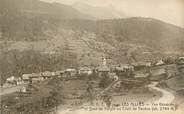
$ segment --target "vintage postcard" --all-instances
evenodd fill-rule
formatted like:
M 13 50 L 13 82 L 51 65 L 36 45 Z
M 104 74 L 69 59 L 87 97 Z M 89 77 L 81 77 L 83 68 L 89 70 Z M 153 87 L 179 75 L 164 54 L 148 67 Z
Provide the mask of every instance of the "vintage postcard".
M 184 114 L 184 0 L 0 0 L 0 98 L 0 114 L 100 114 Z

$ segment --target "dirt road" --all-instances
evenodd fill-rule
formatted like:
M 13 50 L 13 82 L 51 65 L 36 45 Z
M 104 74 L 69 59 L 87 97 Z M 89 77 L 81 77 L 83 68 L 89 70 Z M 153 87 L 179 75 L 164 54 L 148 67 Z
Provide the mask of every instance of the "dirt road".
M 160 99 L 155 101 L 155 103 L 168 103 L 168 104 L 173 102 L 175 98 L 174 94 L 170 92 L 160 88 L 159 88 L 155 86 L 159 83 L 157 82 L 151 82 L 153 83 L 148 86 L 150 89 L 153 89 L 162 93 L 162 95 Z

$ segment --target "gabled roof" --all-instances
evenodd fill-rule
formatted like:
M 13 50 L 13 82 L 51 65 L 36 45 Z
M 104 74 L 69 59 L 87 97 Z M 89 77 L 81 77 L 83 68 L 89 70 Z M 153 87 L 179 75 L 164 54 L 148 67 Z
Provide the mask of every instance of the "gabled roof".
M 85 66 L 84 67 L 80 67 L 79 70 L 86 71 L 90 71 L 91 69 L 89 67 Z
M 10 81 L 17 80 L 17 78 L 13 76 L 10 77 L 5 80 Z
M 177 61 L 178 64 L 184 64 L 184 57 L 179 57 Z
M 31 76 L 31 74 L 23 74 L 22 77 L 22 79 L 29 79 Z
M 164 69 L 158 69 L 156 70 L 152 70 L 151 72 L 152 76 L 158 76 L 164 74 L 166 74 L 166 70 Z
M 22 77 L 24 79 L 34 78 L 37 77 L 41 77 L 41 73 L 33 73 L 29 74 L 23 74 Z
M 149 73 L 137 73 L 139 74 L 135 74 L 135 78 L 145 78 L 149 76 Z
M 69 68 L 65 70 L 68 72 L 73 72 L 77 70 L 73 68 Z
M 120 71 L 124 71 L 124 68 L 122 67 L 116 67 L 116 70 Z
M 184 57 L 179 57 L 178 60 L 184 60 Z
M 48 77 L 52 76 L 52 73 L 48 71 L 46 71 L 42 73 L 43 76 Z
M 151 62 L 136 62 L 131 64 L 134 66 L 151 66 Z
M 31 77 L 39 77 L 43 75 L 40 73 L 33 73 L 32 72 Z
M 163 60 L 159 60 L 156 64 L 157 65 L 161 65 L 165 64 Z
M 110 68 L 106 66 L 101 66 L 97 67 L 97 70 L 101 72 L 109 72 L 110 70 Z

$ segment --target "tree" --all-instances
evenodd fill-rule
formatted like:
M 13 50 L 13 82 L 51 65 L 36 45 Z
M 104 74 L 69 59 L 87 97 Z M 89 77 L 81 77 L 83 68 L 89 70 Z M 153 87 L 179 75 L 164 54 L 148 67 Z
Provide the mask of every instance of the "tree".
M 107 76 L 109 75 L 103 74 L 102 73 L 102 77 L 100 81 L 99 85 L 101 88 L 105 88 L 110 84 L 111 84 L 113 80 L 109 78 L 111 77 Z

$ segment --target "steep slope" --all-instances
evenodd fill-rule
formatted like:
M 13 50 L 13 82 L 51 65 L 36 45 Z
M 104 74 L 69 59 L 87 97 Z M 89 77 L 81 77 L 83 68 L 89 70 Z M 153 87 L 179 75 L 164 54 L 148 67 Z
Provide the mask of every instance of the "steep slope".
M 23 50 L 26 49 L 30 49 L 31 45 L 35 46 L 35 49 L 44 52 L 58 52 L 58 46 L 62 50 L 64 49 L 63 45 L 69 45 L 67 46 L 73 49 L 72 53 L 76 53 L 78 56 L 78 60 L 83 60 L 80 62 L 84 64 L 92 58 L 96 58 L 94 63 L 98 63 L 100 59 L 102 53 L 106 53 L 109 61 L 114 62 L 121 63 L 119 62 L 126 63 L 140 61 L 152 61 L 160 59 L 164 57 L 168 54 L 182 54 L 184 49 L 183 42 L 184 44 L 184 30 L 176 26 L 168 24 L 158 20 L 147 18 L 129 18 L 125 19 L 105 20 L 100 21 L 80 20 L 60 20 L 54 21 L 54 19 L 48 19 L 46 23 L 42 23 L 42 32 L 38 32 L 38 34 L 42 33 L 45 34 L 41 37 L 39 36 L 35 37 L 35 33 L 31 35 L 36 39 L 32 42 L 28 42 L 31 37 L 27 36 L 28 40 L 20 40 L 21 37 L 16 38 L 10 37 L 16 41 L 21 41 L 19 42 L 14 42 L 8 49 L 19 49 Z M 33 27 L 37 26 L 38 31 L 40 31 L 40 26 L 32 23 Z M 91 52 L 93 56 L 88 56 Z M 23 30 L 19 32 L 22 34 Z M 43 20 L 39 19 L 41 22 Z M 33 42 L 36 40 L 38 42 Z M 33 18 L 33 22 L 35 21 Z M 48 48 L 45 50 L 43 49 Z
M 102 20 L 98 21 L 84 20 L 87 16 L 81 13 L 69 6 L 64 5 L 55 3 L 50 3 L 42 2 L 38 0 L 17 0 L 16 2 L 13 0 L 1 0 L 0 3 L 1 7 L 0 14 L 0 40 L 29 41 L 34 41 L 52 39 L 53 35 L 59 33 L 58 29 L 62 28 L 64 29 L 83 32 L 84 31 L 95 34 L 98 41 L 104 42 L 114 46 L 114 47 L 118 48 L 120 46 L 116 43 L 123 43 L 140 45 L 167 53 L 171 53 L 176 52 L 178 53 L 183 52 L 184 48 L 183 44 L 184 40 L 184 29 L 155 19 L 147 18 L 132 18 L 122 19 Z
M 71 28 L 75 30 L 86 30 L 94 33 L 98 35 L 99 40 L 113 44 L 113 39 L 119 42 L 129 42 L 139 44 L 153 48 L 162 51 L 169 53 L 172 52 L 182 52 L 184 49 L 183 42 L 184 44 L 184 38 L 183 40 L 184 34 L 184 29 L 164 22 L 155 19 L 147 18 L 128 18 L 126 19 L 117 19 L 111 20 L 91 21 L 80 21 L 80 20 L 73 22 L 69 21 L 69 22 L 66 21 L 60 24 L 63 26 L 68 26 L 65 28 Z
M 29 49 L 34 46 L 36 50 L 47 53 L 54 52 L 58 52 L 58 46 L 63 51 L 66 44 L 73 49 L 72 53 L 77 53 L 79 59 L 89 58 L 85 61 L 88 61 L 90 57 L 82 55 L 89 55 L 94 51 L 97 55 L 94 54 L 93 58 L 98 57 L 96 58 L 100 58 L 100 54 L 105 53 L 108 57 L 110 59 L 117 62 L 117 63 L 121 62 L 125 63 L 129 62 L 142 61 L 149 61 L 153 59 L 158 59 L 162 58 L 167 54 L 174 53 L 179 54 L 183 53 L 184 47 L 184 29 L 155 19 L 138 17 L 134 18 L 119 19 L 103 20 L 96 21 L 85 19 L 88 16 L 82 16 L 83 14 L 68 6 L 63 5 L 54 3 L 50 3 L 42 2 L 38 0 L 19 0 L 15 2 L 14 0 L 2 0 L 0 6 L 1 4 L 0 21 L 0 39 L 2 42 L 6 40 L 10 42 L 9 50 L 16 49 L 20 50 Z M 43 49 L 47 47 L 46 51 Z M 80 62 L 85 63 L 87 62 Z
M 183 29 L 157 20 L 152 19 L 140 18 L 128 18 L 130 19 L 116 20 L 93 21 L 85 20 L 58 20 L 53 22 L 53 19 L 47 20 L 47 23 L 42 23 L 42 27 L 46 27 L 40 30 L 39 25 L 31 23 L 32 27 L 36 27 L 37 33 L 42 33 L 45 35 L 41 36 L 34 34 L 27 36 L 27 40 L 23 39 L 20 40 L 24 34 L 27 35 L 30 31 L 25 34 L 23 30 L 19 29 L 19 37 L 9 36 L 9 39 L 1 39 L 0 44 L 0 72 L 1 76 L 9 76 L 14 75 L 19 76 L 24 73 L 28 73 L 44 71 L 48 70 L 51 71 L 59 70 L 66 67 L 87 65 L 96 66 L 101 63 L 101 58 L 102 54 L 105 54 L 107 58 L 108 64 L 116 64 L 137 62 L 152 61 L 158 60 L 162 58 L 168 56 L 166 52 L 170 52 L 173 56 L 176 53 L 180 55 L 182 54 L 184 49 L 182 43 L 183 45 Z M 184 80 L 178 79 L 176 80 L 171 80 L 168 85 L 175 87 L 173 84 L 182 82 Z M 32 36 L 36 39 L 30 40 Z M 13 24 L 8 26 L 13 27 Z M 38 19 L 42 22 L 44 20 Z M 33 18 L 33 22 L 36 20 Z M 8 34 L 11 31 L 7 31 Z M 7 58 L 7 53 L 9 55 Z M 20 28 L 18 25 L 17 28 Z
M 38 17 L 42 16 L 49 17 L 56 16 L 57 18 L 68 19 L 90 19 L 91 17 L 87 15 L 83 14 L 77 10 L 69 6 L 63 4 L 55 3 L 49 3 L 37 0 L 15 0 L 17 1 L 11 0 L 2 0 L 0 1 L 1 7 L 1 13 L 11 14 L 12 11 L 12 13 L 15 12 L 24 15 L 26 15 L 30 17 L 38 16 Z
M 91 17 L 82 13 L 75 9 L 70 6 L 65 5 L 56 3 L 50 3 L 44 2 L 37 0 L 1 0 L 0 3 L 0 30 L 1 36 L 0 40 L 5 40 L 3 39 L 10 40 L 26 40 L 31 41 L 43 39 L 45 39 L 50 36 L 45 35 L 44 31 L 52 31 L 52 32 L 56 31 L 57 23 L 58 20 L 63 19 L 91 19 Z M 49 23 L 47 22 L 50 21 Z

